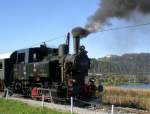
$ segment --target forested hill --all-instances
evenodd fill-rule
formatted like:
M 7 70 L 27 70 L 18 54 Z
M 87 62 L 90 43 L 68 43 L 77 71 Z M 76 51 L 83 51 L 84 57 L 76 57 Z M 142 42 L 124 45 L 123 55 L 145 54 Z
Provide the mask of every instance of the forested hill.
M 150 74 L 150 53 L 141 53 L 139 54 L 125 54 L 121 56 L 112 55 L 108 57 L 98 58 L 100 59 L 91 59 L 91 68 L 89 72 L 92 73 L 108 73 L 125 74 Z

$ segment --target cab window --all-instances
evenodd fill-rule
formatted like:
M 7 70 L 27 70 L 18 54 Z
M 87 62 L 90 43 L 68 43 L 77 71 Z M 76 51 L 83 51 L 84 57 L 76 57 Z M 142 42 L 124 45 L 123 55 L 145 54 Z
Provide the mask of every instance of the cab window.
M 18 58 L 17 62 L 20 63 L 25 63 L 25 53 L 20 53 L 18 54 Z
M 32 49 L 31 51 L 30 49 L 29 58 L 29 62 L 39 62 L 44 59 L 44 58 L 47 54 L 47 50 L 39 49 Z
M 1 67 L 3 67 L 2 62 L 0 62 L 0 69 L 4 69 Z

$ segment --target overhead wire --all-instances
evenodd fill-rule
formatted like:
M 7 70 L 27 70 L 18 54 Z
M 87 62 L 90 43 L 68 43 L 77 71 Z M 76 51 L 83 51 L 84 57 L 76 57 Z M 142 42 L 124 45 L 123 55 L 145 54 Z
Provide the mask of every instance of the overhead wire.
M 121 27 L 117 27 L 108 29 L 102 29 L 96 32 L 106 32 L 110 31 L 119 30 L 131 28 L 135 28 L 143 26 L 147 26 L 150 25 L 150 22 L 146 23 L 143 23 L 135 25 L 130 25 Z M 33 45 L 31 47 L 41 44 L 43 42 L 47 43 L 46 42 L 54 41 L 65 36 L 66 35 L 61 35 L 63 36 L 58 36 L 60 37 L 55 38 L 45 41 L 40 42 Z
M 65 37 L 66 34 L 62 35 L 61 35 L 57 37 L 44 41 L 42 41 L 38 43 L 34 44 L 30 46 L 17 49 L 17 50 L 22 49 L 29 48 L 39 45 L 43 43 L 47 43 L 51 41 L 54 41 L 59 39 Z M 7 53 L 8 52 L 9 53 L 14 51 L 15 50 L 10 50 L 6 52 L 1 52 L 0 54 L 3 53 Z
M 44 41 L 42 41 L 38 43 L 34 44 L 28 47 L 33 47 L 40 44 L 45 42 L 46 43 L 51 42 L 49 41 L 54 41 L 61 38 L 65 37 L 66 35 L 65 34 L 60 36 Z
M 146 23 L 143 23 L 134 25 L 130 25 L 121 27 L 117 27 L 108 29 L 102 29 L 96 32 L 106 32 L 111 31 L 120 30 L 132 28 L 138 28 L 142 26 L 146 26 L 150 25 L 150 22 Z
M 106 32 L 110 31 L 119 30 L 131 28 L 137 28 L 138 27 L 150 25 L 150 22 L 146 23 L 145 23 L 134 25 L 125 26 L 121 27 L 117 27 L 108 29 L 103 29 L 96 32 Z M 28 47 L 33 47 L 40 44 L 45 42 L 46 43 L 51 42 L 49 41 L 54 41 L 58 39 L 62 38 L 66 36 L 66 34 L 59 36 L 52 39 L 46 40 L 47 41 L 42 41 L 38 43 L 34 44 Z
M 134 25 L 130 25 L 121 27 L 117 27 L 108 29 L 102 29 L 96 32 L 96 33 L 99 32 L 106 32 L 111 31 L 120 30 L 132 28 L 138 28 L 143 26 L 147 26 L 150 25 L 150 22 L 146 22 L 148 23 L 143 23 Z M 46 40 L 47 41 L 42 41 L 38 43 L 34 44 L 28 47 L 33 47 L 40 44 L 44 42 L 47 43 L 51 41 L 54 41 L 58 39 L 62 38 L 66 36 L 66 34 L 62 35 L 61 35 L 52 39 Z M 7 52 L 12 52 L 10 51 L 9 51 Z

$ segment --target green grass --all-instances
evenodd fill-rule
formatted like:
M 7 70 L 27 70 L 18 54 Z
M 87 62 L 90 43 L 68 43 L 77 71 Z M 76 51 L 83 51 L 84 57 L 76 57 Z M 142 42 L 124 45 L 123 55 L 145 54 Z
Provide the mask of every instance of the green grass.
M 30 106 L 24 103 L 18 102 L 20 101 L 9 100 L 1 99 L 0 97 L 0 114 L 68 114 L 70 113 L 58 112 L 51 109 L 45 108 L 39 108 Z

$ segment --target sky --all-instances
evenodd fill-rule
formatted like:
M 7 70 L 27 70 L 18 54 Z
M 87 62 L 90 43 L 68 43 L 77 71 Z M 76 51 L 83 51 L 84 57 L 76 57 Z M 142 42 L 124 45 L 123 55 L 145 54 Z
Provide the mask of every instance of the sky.
M 27 48 L 32 46 L 36 46 L 40 45 L 40 42 L 49 41 L 47 44 L 50 47 L 58 47 L 59 44 L 64 43 L 67 32 L 70 32 L 74 27 L 79 26 L 83 27 L 87 22 L 87 18 L 95 12 L 98 6 L 99 0 L 0 0 L 0 40 L 1 38 L 0 45 L 0 53 L 11 52 L 18 49 Z M 114 31 L 98 32 L 90 35 L 86 38 L 81 39 L 81 45 L 85 46 L 88 53 L 89 57 L 93 58 L 97 58 L 109 55 L 120 55 L 126 53 L 150 53 L 150 25 L 146 25 L 148 26 L 143 26 L 136 28 L 123 29 Z M 145 16 L 138 14 L 138 16 L 133 15 L 133 19 L 131 21 L 127 20 L 120 19 L 114 18 L 109 20 L 111 24 L 103 27 L 104 29 L 108 29 L 117 27 L 121 27 L 129 25 L 137 25 L 135 24 L 150 22 L 150 15 Z M 72 48 L 72 42 L 70 47 Z

